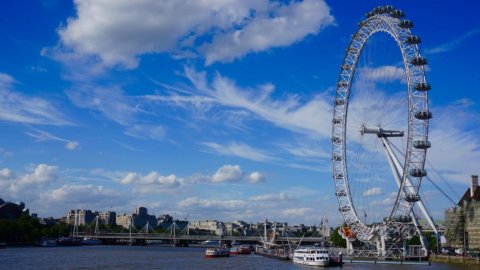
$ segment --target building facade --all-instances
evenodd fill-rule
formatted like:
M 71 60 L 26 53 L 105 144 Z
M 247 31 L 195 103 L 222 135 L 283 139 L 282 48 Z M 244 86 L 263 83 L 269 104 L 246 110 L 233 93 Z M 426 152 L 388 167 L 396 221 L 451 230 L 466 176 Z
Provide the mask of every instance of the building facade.
M 478 175 L 472 175 L 470 187 L 461 198 L 456 207 L 450 208 L 445 211 L 445 237 L 447 241 L 447 246 L 455 248 L 478 249 L 480 248 L 480 189 L 478 186 Z
M 121 214 L 116 216 L 116 221 L 117 225 L 119 225 L 125 228 L 130 228 L 131 224 L 137 229 L 140 229 L 144 227 L 148 224 L 149 228 L 156 228 L 157 226 L 157 220 L 155 216 L 156 215 L 152 215 L 148 214 L 148 212 L 147 208 L 143 207 L 137 207 L 134 214 Z
M 94 212 L 90 210 L 81 209 L 77 209 L 75 210 L 69 210 L 66 214 L 65 223 L 69 224 L 70 225 L 75 225 L 79 226 L 90 225 L 94 221 L 96 217 L 99 213 L 95 211 L 96 212 Z

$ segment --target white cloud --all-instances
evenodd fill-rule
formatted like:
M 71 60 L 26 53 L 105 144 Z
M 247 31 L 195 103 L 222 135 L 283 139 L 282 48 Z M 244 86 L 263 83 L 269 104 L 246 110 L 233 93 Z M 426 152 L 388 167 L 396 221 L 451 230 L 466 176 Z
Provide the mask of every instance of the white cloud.
M 181 201 L 176 204 L 181 208 L 189 208 L 193 209 L 198 208 L 204 208 L 222 210 L 235 210 L 247 206 L 247 202 L 243 200 L 221 200 L 205 199 L 201 199 L 197 197 L 192 197 Z
M 297 217 L 304 217 L 314 212 L 314 209 L 310 208 L 291 208 L 283 210 L 283 214 L 284 216 Z
M 256 183 L 265 182 L 265 177 L 262 173 L 258 172 L 252 172 L 249 176 L 249 181 L 252 183 Z
M 269 122 L 276 126 L 290 130 L 294 132 L 324 138 L 330 138 L 331 134 L 331 98 L 323 95 L 316 95 L 308 101 L 302 102 L 299 95 L 291 95 L 283 100 L 276 100 L 271 97 L 275 87 L 271 84 L 260 85 L 254 88 L 242 88 L 236 85 L 231 79 L 223 77 L 217 73 L 210 83 L 207 79 L 206 73 L 202 72 L 198 72 L 190 68 L 186 67 L 185 74 L 193 85 L 194 89 L 172 87 L 167 86 L 170 90 L 178 92 L 172 95 L 168 96 L 147 95 L 142 98 L 155 102 L 167 102 L 174 106 L 180 106 L 192 110 L 204 109 L 205 113 L 212 108 L 212 103 L 217 106 L 230 108 L 236 112 L 247 112 L 256 118 Z M 203 100 L 207 100 L 208 106 L 197 106 Z M 192 104 L 198 104 L 195 106 L 186 106 Z
M 459 46 L 467 39 L 480 33 L 480 28 L 476 28 L 476 29 L 471 30 L 463 35 L 451 41 L 445 43 L 433 48 L 427 49 L 424 51 L 428 54 L 438 54 L 447 52 L 455 49 Z
M 7 74 L 0 73 L 0 121 L 39 125 L 54 125 L 58 126 L 69 125 L 71 124 L 55 105 L 48 100 L 36 97 L 27 96 L 14 91 L 13 87 L 16 82 L 14 78 Z
M 205 56 L 207 65 L 217 61 L 224 62 L 228 62 L 252 52 L 261 52 L 273 47 L 278 47 L 287 46 L 300 40 L 310 34 L 315 34 L 319 32 L 321 28 L 333 24 L 333 18 L 329 13 L 329 8 L 323 1 L 311 0 L 306 0 L 299 2 L 291 2 L 287 5 L 271 4 L 275 6 L 270 13 L 260 14 L 242 28 L 228 33 L 215 36 L 211 43 L 206 43 L 199 49 Z
M 250 175 L 243 172 L 239 165 L 224 165 L 217 170 L 213 175 L 205 175 L 200 173 L 196 173 L 187 177 L 179 177 L 173 174 L 165 176 L 153 171 L 146 175 L 142 175 L 138 173 L 132 172 L 124 173 L 119 181 L 121 184 L 134 186 L 134 191 L 140 193 L 151 193 L 169 191 L 183 187 L 187 185 L 201 184 L 205 184 L 209 183 L 213 184 L 230 183 L 236 183 L 248 180 L 252 183 L 256 183 L 250 180 Z M 252 174 L 259 174 L 255 177 L 260 177 L 262 173 L 255 172 Z
M 242 179 L 243 177 L 243 173 L 239 165 L 225 165 L 219 169 L 212 177 L 212 182 L 216 183 L 231 182 L 236 182 Z
M 206 57 L 207 64 L 216 61 L 230 61 L 251 52 L 264 51 L 274 47 L 287 46 L 301 40 L 307 35 L 316 34 L 323 28 L 334 23 L 328 7 L 323 0 L 294 1 L 283 4 L 266 0 L 236 0 L 218 1 L 214 0 L 196 1 L 157 1 L 143 0 L 132 2 L 114 2 L 103 0 L 84 0 L 75 2 L 77 12 L 76 17 L 69 18 L 66 25 L 58 30 L 61 43 L 55 50 L 60 52 L 58 58 L 70 58 L 84 55 L 94 62 L 98 61 L 105 66 L 119 65 L 126 68 L 135 68 L 138 64 L 140 55 L 152 53 L 171 53 L 176 58 L 190 55 L 195 56 L 198 46 L 201 46 L 200 52 Z
M 250 200 L 255 201 L 290 201 L 295 199 L 295 197 L 289 194 L 282 192 L 278 193 L 276 193 L 260 195 L 256 196 L 250 198 Z
M 149 125 L 139 124 L 134 124 L 130 126 L 123 132 L 127 135 L 137 138 L 142 139 L 163 140 L 165 137 L 165 128 L 162 126 Z
M 124 95 L 123 91 L 119 86 L 105 87 L 98 87 L 85 85 L 72 90 L 67 91 L 67 94 L 71 101 L 77 106 L 81 108 L 85 108 L 100 112 L 107 118 L 124 126 L 131 125 L 134 121 L 134 116 L 141 111 L 132 98 Z
M 212 142 L 203 142 L 202 144 L 208 147 L 216 153 L 221 155 L 234 156 L 256 161 L 260 161 L 263 162 L 277 160 L 274 157 L 267 154 L 261 150 L 253 148 L 245 144 L 238 144 L 234 142 L 227 145 L 224 145 Z
M 387 83 L 392 82 L 398 80 L 404 82 L 406 81 L 406 75 L 405 71 L 403 67 L 390 66 L 386 66 L 374 67 L 367 67 L 361 68 L 357 71 L 358 75 L 357 76 L 363 80 L 374 82 L 378 82 Z
M 46 186 L 58 180 L 58 176 L 57 171 L 58 171 L 58 167 L 45 164 L 40 164 L 35 167 L 31 173 L 17 174 L 7 168 L 0 170 L 0 187 L 7 191 L 10 196 L 17 198 L 18 196 L 25 195 L 28 193 L 36 191 L 40 187 Z
M 369 189 L 364 192 L 363 191 L 363 196 L 377 196 L 382 194 L 382 189 L 379 187 L 374 187 Z
M 85 204 L 103 207 L 111 206 L 113 202 L 118 203 L 121 201 L 125 202 L 125 196 L 112 189 L 109 189 L 102 186 L 96 186 L 91 184 L 87 185 L 66 184 L 58 188 L 45 192 L 40 195 L 40 199 L 43 200 L 46 204 L 57 203 L 67 203 L 71 206 L 73 204 L 77 204 L 85 205 Z
M 62 138 L 58 137 L 49 133 L 48 132 L 36 129 L 32 129 L 33 132 L 25 132 L 27 135 L 33 138 L 37 139 L 37 141 L 50 141 L 50 140 L 63 142 L 66 143 L 65 148 L 69 150 L 76 150 L 79 145 L 80 144 L 76 141 L 69 140 Z
M 120 181 L 120 183 L 125 185 L 129 184 L 134 186 L 134 192 L 140 193 L 163 192 L 177 188 L 184 185 L 185 180 L 174 175 L 173 174 L 165 176 L 159 174 L 158 172 L 153 171 L 148 174 L 144 176 L 136 173 L 131 172 L 124 176 Z

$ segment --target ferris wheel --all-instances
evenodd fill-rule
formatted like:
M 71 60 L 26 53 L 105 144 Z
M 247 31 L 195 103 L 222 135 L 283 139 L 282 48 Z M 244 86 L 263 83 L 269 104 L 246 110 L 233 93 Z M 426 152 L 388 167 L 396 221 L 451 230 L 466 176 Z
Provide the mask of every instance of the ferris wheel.
M 419 52 L 420 37 L 412 34 L 411 29 L 413 25 L 412 21 L 404 19 L 404 13 L 390 5 L 376 8 L 366 14 L 366 19 L 360 22 L 358 29 L 352 37 L 344 57 L 337 85 L 332 124 L 332 144 L 333 178 L 340 211 L 343 217 L 345 226 L 349 230 L 347 237 L 365 242 L 386 242 L 399 242 L 409 237 L 419 228 L 414 210 L 414 204 L 418 207 L 436 232 L 436 228 L 421 199 L 419 191 L 422 180 L 427 174 L 424 168 L 427 149 L 431 147 L 428 137 L 428 126 L 433 114 L 429 111 L 428 94 L 431 87 L 426 79 L 425 72 L 427 61 Z M 384 95 L 380 90 L 366 98 L 363 94 L 365 85 L 352 86 L 359 71 L 357 65 L 365 47 L 369 40 L 377 33 L 385 33 L 394 40 L 401 54 L 401 63 L 403 82 L 401 91 Z M 381 207 L 389 209 L 379 223 L 368 225 L 363 213 L 354 197 L 380 194 L 380 187 L 358 192 L 359 183 L 368 183 L 376 181 L 381 185 L 391 184 L 395 188 L 390 200 L 383 199 Z

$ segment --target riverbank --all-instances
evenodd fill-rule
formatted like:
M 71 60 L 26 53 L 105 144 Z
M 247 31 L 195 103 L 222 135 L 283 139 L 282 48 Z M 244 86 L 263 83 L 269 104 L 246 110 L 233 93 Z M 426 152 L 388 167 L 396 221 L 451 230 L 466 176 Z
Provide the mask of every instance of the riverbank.
M 430 262 L 434 262 L 445 263 L 471 265 L 476 265 L 480 266 L 480 257 L 468 257 L 460 256 L 440 255 L 431 255 L 430 258 Z

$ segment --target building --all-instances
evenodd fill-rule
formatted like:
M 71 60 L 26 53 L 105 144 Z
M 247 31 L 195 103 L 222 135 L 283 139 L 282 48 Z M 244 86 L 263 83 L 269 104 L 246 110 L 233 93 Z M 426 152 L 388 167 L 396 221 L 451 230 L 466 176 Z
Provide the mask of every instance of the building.
M 478 175 L 472 175 L 470 187 L 461 198 L 457 206 L 446 210 L 445 213 L 445 237 L 447 241 L 447 245 L 454 248 L 479 249 L 480 247 L 480 189 L 478 185 Z
M 95 211 L 96 212 L 94 212 L 90 210 L 81 209 L 78 209 L 74 210 L 70 210 L 66 213 L 66 217 L 65 222 L 66 223 L 70 225 L 76 225 L 80 226 L 89 225 L 94 221 L 96 217 L 99 213 Z
M 156 228 L 157 226 L 157 220 L 155 216 L 156 215 L 152 215 L 148 214 L 148 212 L 147 208 L 143 207 L 137 207 L 134 214 L 120 214 L 116 216 L 116 224 L 128 229 L 131 225 L 132 224 L 135 228 L 140 229 L 144 227 L 148 224 L 150 229 L 151 228 Z
M 189 229 L 197 232 L 201 232 L 203 234 L 208 234 L 223 235 L 227 233 L 224 223 L 216 220 L 206 220 L 202 221 L 194 221 L 189 223 Z
M 23 213 L 28 214 L 29 210 L 25 208 L 25 204 L 22 202 L 18 203 L 6 202 L 4 200 L 0 199 L 0 219 L 15 219 L 19 218 L 22 214 Z
M 116 223 L 116 212 L 111 211 L 108 211 L 104 212 L 100 212 L 99 215 L 100 222 L 101 224 L 110 225 L 115 225 Z

